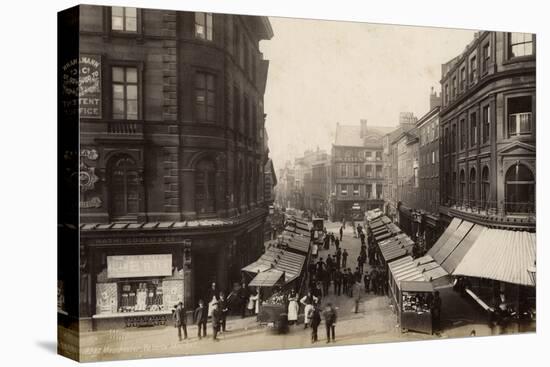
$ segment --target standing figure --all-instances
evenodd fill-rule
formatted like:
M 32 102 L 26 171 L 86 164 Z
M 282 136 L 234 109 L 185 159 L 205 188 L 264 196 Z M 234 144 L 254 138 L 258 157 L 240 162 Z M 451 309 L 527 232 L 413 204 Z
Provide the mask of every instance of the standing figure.
M 334 280 L 333 278 L 334 284 L 334 294 L 338 296 L 342 295 L 341 294 L 342 282 L 342 274 L 340 270 L 341 269 L 336 269 L 335 273 L 334 274 Z
M 216 341 L 220 341 L 217 339 L 217 335 L 219 331 L 221 319 L 221 311 L 220 309 L 217 301 L 216 301 L 212 303 L 212 322 L 213 340 Z
M 216 282 L 212 282 L 210 288 L 207 293 L 208 309 L 208 317 L 210 317 L 212 312 L 212 307 L 213 303 L 218 301 L 218 297 L 219 293 Z
M 241 314 L 242 318 L 246 317 L 246 313 L 249 300 L 249 292 L 248 288 L 244 282 L 243 282 L 240 288 L 237 292 L 240 300 Z
M 318 298 L 314 296 L 311 290 L 309 290 L 306 296 L 302 297 L 302 299 L 300 299 L 300 303 L 304 305 L 304 328 L 307 328 L 310 322 L 310 313 L 313 308 L 315 303 L 318 302 Z
M 370 293 L 370 281 L 371 281 L 369 272 L 367 271 L 366 271 L 363 278 L 364 284 L 365 293 Z
M 310 319 L 312 330 L 311 339 L 312 343 L 314 343 L 318 341 L 318 328 L 321 322 L 321 316 L 317 301 L 312 306 L 309 317 Z
M 331 339 L 334 343 L 335 341 L 335 329 L 337 318 L 337 314 L 335 309 L 332 305 L 331 303 L 328 303 L 323 314 L 324 315 L 326 330 L 327 339 L 327 343 L 330 343 Z
M 197 325 L 198 329 L 198 338 L 201 339 L 203 335 L 205 338 L 207 335 L 206 327 L 208 318 L 208 309 L 205 307 L 203 299 L 199 300 L 199 305 L 195 310 L 193 316 L 194 321 Z M 201 333 L 201 329 L 202 331 L 202 336 Z
M 345 228 L 345 224 L 344 224 L 340 227 L 339 232 L 340 237 L 339 240 L 342 241 L 343 233 L 343 229 Z M 343 223 L 345 223 L 344 221 Z
M 222 332 L 226 332 L 226 321 L 227 315 L 229 311 L 229 306 L 228 302 L 225 297 L 225 294 L 222 292 L 220 292 L 219 297 L 218 306 L 220 313 L 220 328 Z
M 344 269 L 347 265 L 347 259 L 349 254 L 348 253 L 346 249 L 344 249 L 342 255 L 342 266 Z
M 188 335 L 187 334 L 186 319 L 186 315 L 185 310 L 183 307 L 183 302 L 180 301 L 177 305 L 175 310 L 173 314 L 174 324 L 174 325 L 178 330 L 178 335 L 179 341 L 182 341 L 182 330 L 183 328 L 184 335 L 184 339 L 187 339 Z
M 289 324 L 296 324 L 298 319 L 298 313 L 299 309 L 298 298 L 296 293 L 295 290 L 292 290 L 290 295 L 288 299 L 289 303 L 288 304 L 288 310 L 287 312 Z
M 248 315 L 251 316 L 255 314 L 256 306 L 256 305 L 259 300 L 259 294 L 257 291 L 253 291 L 250 295 L 248 301 L 247 310 L 248 308 Z

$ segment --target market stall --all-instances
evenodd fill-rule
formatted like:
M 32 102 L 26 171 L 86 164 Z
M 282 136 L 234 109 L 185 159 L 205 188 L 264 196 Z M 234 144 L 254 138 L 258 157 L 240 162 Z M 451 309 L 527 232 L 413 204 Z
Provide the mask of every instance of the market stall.
M 433 297 L 434 288 L 431 282 L 426 279 L 421 269 L 415 263 L 411 256 L 406 257 L 389 263 L 389 287 L 391 299 L 395 307 L 401 330 L 408 330 L 428 333 L 432 334 L 433 326 L 431 311 L 431 301 Z

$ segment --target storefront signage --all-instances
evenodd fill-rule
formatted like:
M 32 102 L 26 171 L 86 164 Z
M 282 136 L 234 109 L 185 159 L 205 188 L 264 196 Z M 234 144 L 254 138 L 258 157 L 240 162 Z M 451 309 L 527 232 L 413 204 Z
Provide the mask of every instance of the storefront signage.
M 160 276 L 168 276 L 172 275 L 172 254 L 157 254 L 155 255 L 134 255 L 112 256 L 107 256 L 107 277 L 111 278 L 151 277 Z
M 97 238 L 90 239 L 89 242 L 92 244 L 98 245 L 121 244 L 149 244 L 172 243 L 186 242 L 186 237 L 178 236 L 153 236 L 151 237 L 119 237 Z
M 98 55 L 81 55 L 79 62 L 79 116 L 85 118 L 101 118 L 101 57 Z

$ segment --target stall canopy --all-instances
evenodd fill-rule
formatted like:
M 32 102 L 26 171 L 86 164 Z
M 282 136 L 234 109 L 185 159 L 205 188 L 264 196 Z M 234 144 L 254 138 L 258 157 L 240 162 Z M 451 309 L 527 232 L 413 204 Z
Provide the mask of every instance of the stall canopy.
M 430 282 L 435 289 L 441 288 L 448 287 L 452 285 L 452 280 L 450 274 L 446 270 L 433 260 L 430 255 L 426 255 L 413 261 L 419 270 L 420 269 L 422 273 L 426 280 L 430 281 Z
M 429 257 L 423 257 L 418 259 L 414 259 L 410 256 L 407 256 L 391 262 L 388 265 L 393 278 L 398 287 L 402 290 L 401 284 L 408 281 L 421 282 L 425 282 L 431 290 L 451 286 L 451 280 L 449 274 Z
M 442 264 L 457 247 L 472 228 L 473 227 L 473 223 L 467 221 L 463 221 L 458 227 L 451 235 L 449 239 L 442 245 L 438 251 L 431 255 L 437 263 Z
M 536 253 L 536 234 L 522 231 L 514 231 L 498 229 L 484 228 L 458 265 L 452 275 L 468 276 L 491 279 L 516 284 L 531 286 L 535 286 L 527 270 L 531 266 L 535 263 Z
M 309 251 L 310 243 L 310 239 L 295 233 L 289 232 L 285 230 L 281 236 L 281 242 L 285 245 L 290 249 L 303 253 L 307 254 Z
M 400 234 L 383 241 L 378 244 L 383 257 L 386 262 L 390 262 L 401 257 L 412 254 L 414 243 L 408 236 L 404 234 Z
M 285 273 L 285 283 L 291 282 L 299 276 L 306 258 L 306 256 L 298 254 L 278 248 L 273 245 L 268 245 L 268 247 L 263 255 L 259 259 L 243 268 L 241 270 L 258 276 L 258 274 L 270 270 L 277 270 Z
M 456 230 L 462 222 L 462 220 L 458 218 L 453 218 L 453 219 L 442 235 L 439 238 L 436 242 L 431 248 L 428 252 L 429 255 L 433 257 L 435 253 L 439 251 L 442 246 L 443 246 Z
M 266 271 L 258 273 L 251 281 L 248 286 L 267 287 L 271 287 L 279 283 L 284 283 L 285 279 L 285 273 L 279 270 L 271 269 Z

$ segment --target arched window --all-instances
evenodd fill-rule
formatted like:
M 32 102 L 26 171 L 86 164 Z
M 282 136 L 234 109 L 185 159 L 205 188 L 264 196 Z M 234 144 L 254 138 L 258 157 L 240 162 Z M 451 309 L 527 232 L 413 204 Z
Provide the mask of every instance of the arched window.
M 508 170 L 505 177 L 506 188 L 506 212 L 521 213 L 534 212 L 535 204 L 535 182 L 533 174 L 529 168 L 522 164 L 518 164 L 511 166 Z
M 462 201 L 462 203 L 465 203 L 467 199 L 466 194 L 466 187 L 465 174 L 464 170 L 461 170 L 459 180 L 460 178 L 460 201 Z
M 116 220 L 133 219 L 137 214 L 139 210 L 139 177 L 135 161 L 130 157 L 125 155 L 114 157 L 108 166 L 110 215 L 112 219 Z
M 470 206 L 472 207 L 476 206 L 476 172 L 475 168 L 472 167 L 470 170 L 469 181 L 469 194 Z
M 485 166 L 482 171 L 481 184 L 481 205 L 483 209 L 487 209 L 488 208 L 488 204 L 490 193 L 489 171 L 489 167 Z
M 207 214 L 216 212 L 216 202 L 215 198 L 216 186 L 216 170 L 214 162 L 209 159 L 203 159 L 195 166 L 195 209 L 198 214 Z

